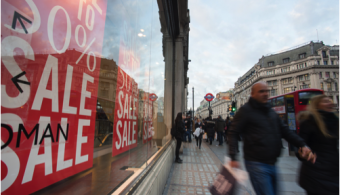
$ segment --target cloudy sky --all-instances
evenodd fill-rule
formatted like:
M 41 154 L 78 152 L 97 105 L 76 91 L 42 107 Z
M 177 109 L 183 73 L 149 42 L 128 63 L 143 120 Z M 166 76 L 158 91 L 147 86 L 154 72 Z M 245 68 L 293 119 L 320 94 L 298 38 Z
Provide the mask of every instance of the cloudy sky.
M 339 44 L 339 0 L 333 0 L 322 1 L 312 0 L 279 0 L 275 1 L 269 0 L 258 0 L 254 1 L 244 0 L 231 1 L 219 0 L 210 1 L 202 0 L 189 0 L 190 17 L 191 21 L 190 25 L 189 56 L 190 61 L 188 74 L 189 82 L 188 109 L 192 107 L 192 87 L 195 87 L 194 104 L 195 110 L 199 105 L 200 101 L 202 101 L 205 94 L 209 92 L 215 94 L 222 91 L 226 91 L 234 87 L 235 81 L 254 65 L 258 62 L 262 55 L 273 53 L 299 45 L 312 40 L 318 40 L 322 41 L 327 45 L 332 45 Z

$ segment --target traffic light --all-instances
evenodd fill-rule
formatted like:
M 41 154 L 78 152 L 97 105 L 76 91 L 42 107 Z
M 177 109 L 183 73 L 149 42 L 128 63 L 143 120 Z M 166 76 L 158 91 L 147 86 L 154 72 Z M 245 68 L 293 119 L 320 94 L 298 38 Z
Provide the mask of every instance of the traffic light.
M 236 104 L 234 100 L 232 103 L 232 112 L 235 112 L 236 110 Z

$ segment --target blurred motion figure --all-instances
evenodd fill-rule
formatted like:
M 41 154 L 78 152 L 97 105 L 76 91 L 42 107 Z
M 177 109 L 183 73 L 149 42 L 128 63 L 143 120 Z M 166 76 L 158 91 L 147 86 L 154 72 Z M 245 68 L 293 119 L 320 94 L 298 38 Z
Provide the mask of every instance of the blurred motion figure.
M 258 82 L 253 85 L 251 89 L 251 96 L 248 102 L 238 110 L 234 118 L 230 128 L 228 131 L 229 153 L 231 158 L 230 167 L 239 167 L 236 157 L 237 151 L 239 134 L 241 134 L 244 143 L 243 147 L 245 163 L 246 168 L 249 174 L 252 185 L 257 195 L 274 195 L 278 193 L 277 182 L 277 173 L 275 164 L 281 152 L 281 138 L 283 138 L 297 147 L 302 149 L 302 156 L 304 159 L 311 150 L 306 145 L 303 139 L 288 129 L 288 126 L 284 124 L 280 118 L 267 102 L 268 98 L 268 88 L 266 83 L 262 82 Z M 313 160 L 314 158 L 313 154 L 309 156 L 308 160 Z
M 300 170 L 299 182 L 300 186 L 306 190 L 308 195 L 325 194 L 330 195 L 339 194 L 339 149 L 338 151 L 339 143 L 339 118 L 334 113 L 334 105 L 329 97 L 325 95 L 319 95 L 312 98 L 310 104 L 305 112 L 301 112 L 298 116 L 300 124 L 300 130 L 299 134 L 316 154 L 317 158 L 314 164 L 313 164 L 300 158 L 300 151 L 297 155 L 302 162 Z

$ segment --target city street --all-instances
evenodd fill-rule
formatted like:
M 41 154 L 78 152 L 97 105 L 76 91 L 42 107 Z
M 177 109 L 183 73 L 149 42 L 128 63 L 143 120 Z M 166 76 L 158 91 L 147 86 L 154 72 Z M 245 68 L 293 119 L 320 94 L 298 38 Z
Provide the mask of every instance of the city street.
M 184 142 L 183 154 L 180 156 L 183 160 L 182 164 L 173 163 L 163 194 L 164 195 L 179 195 L 190 194 L 205 195 L 210 194 L 208 187 L 210 186 L 215 176 L 219 171 L 226 155 L 227 147 L 225 143 L 221 146 L 216 146 L 217 142 L 216 139 L 211 146 L 204 139 L 202 142 L 202 147 L 200 151 L 196 145 L 194 138 L 192 143 Z M 298 170 L 300 163 L 295 156 L 288 156 L 288 149 L 283 149 L 281 155 L 276 164 L 279 172 L 279 180 L 280 194 L 285 195 L 304 195 L 306 194 L 302 188 L 296 183 Z M 243 186 L 237 189 L 237 194 L 248 195 L 255 195 L 249 180 L 247 184 L 244 188 Z M 245 170 L 243 162 L 243 158 L 240 158 L 242 169 Z M 288 146 L 287 142 L 284 141 L 284 146 Z M 241 156 L 243 155 L 241 150 Z

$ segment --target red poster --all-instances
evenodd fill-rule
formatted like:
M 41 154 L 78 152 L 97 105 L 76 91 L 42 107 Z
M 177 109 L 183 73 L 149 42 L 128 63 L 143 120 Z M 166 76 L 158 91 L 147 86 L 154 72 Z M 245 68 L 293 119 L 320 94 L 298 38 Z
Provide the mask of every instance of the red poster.
M 106 13 L 106 0 L 78 1 L 61 0 L 57 1 L 29 0 L 24 1 L 14 0 L 3 0 L 1 8 L 1 117 L 1 139 L 2 143 L 1 154 L 1 188 L 2 194 L 29 194 L 82 171 L 92 167 L 96 108 L 97 100 L 97 91 Z
M 116 93 L 115 107 L 114 118 L 113 132 L 112 157 L 126 151 L 137 146 L 137 135 L 138 129 L 137 125 L 138 115 L 138 86 L 134 79 L 132 78 L 119 67 L 118 68 L 117 84 Z

